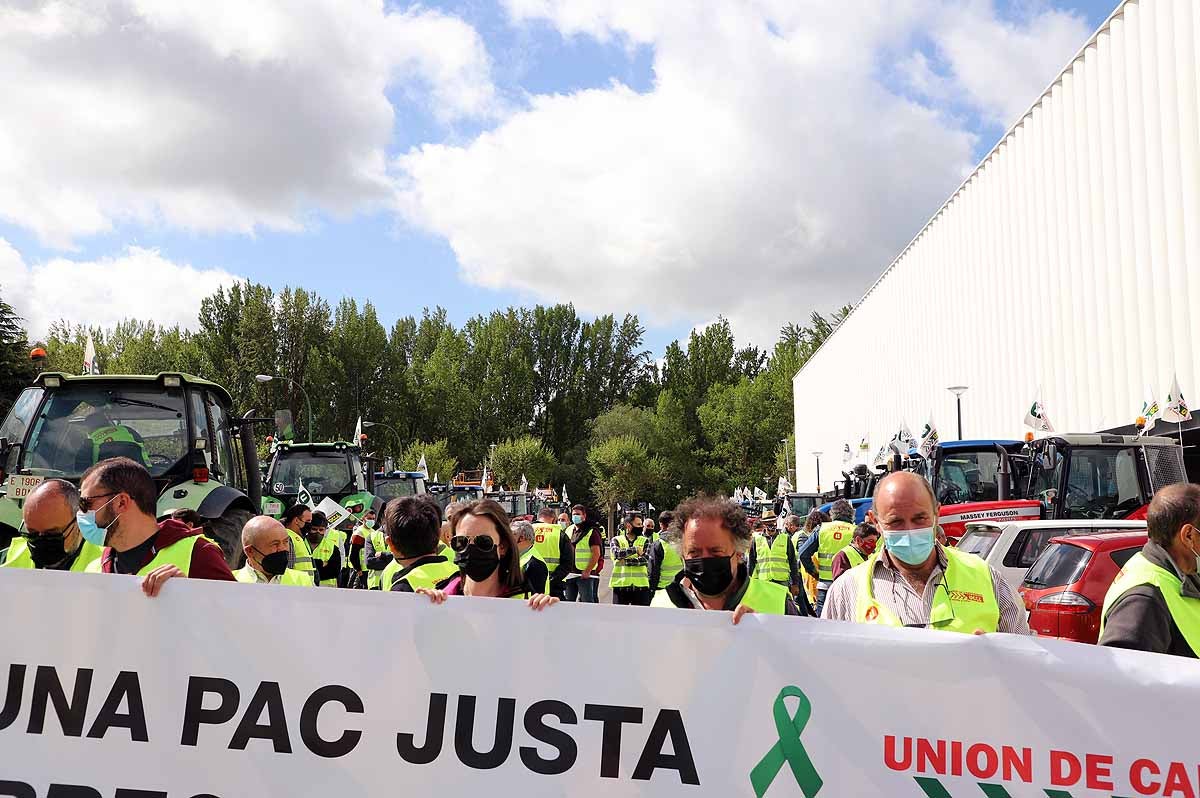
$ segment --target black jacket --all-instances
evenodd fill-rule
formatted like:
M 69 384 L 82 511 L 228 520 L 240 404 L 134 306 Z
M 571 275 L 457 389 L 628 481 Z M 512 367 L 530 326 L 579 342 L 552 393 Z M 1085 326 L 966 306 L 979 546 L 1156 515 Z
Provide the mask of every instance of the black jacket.
M 1099 642 L 1102 646 L 1116 647 L 1195 658 L 1197 654 L 1184 639 L 1170 613 L 1164 596 L 1156 586 L 1142 585 L 1125 592 L 1110 608 L 1105 620 L 1104 632 Z M 1169 553 L 1154 541 L 1148 541 L 1140 552 L 1149 562 L 1177 574 L 1177 569 Z M 1200 578 L 1193 574 L 1183 578 L 1182 594 L 1186 597 L 1200 599 Z

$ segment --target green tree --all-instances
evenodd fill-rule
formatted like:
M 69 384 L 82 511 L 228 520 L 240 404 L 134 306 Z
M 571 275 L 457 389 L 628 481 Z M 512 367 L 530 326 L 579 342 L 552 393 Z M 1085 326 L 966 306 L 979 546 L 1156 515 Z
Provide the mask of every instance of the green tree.
M 440 439 L 432 442 L 416 441 L 408 446 L 399 461 L 403 469 L 410 471 L 417 470 L 421 457 L 425 457 L 430 480 L 436 475 L 443 483 L 452 479 L 458 470 L 458 459 L 451 453 L 449 441 L 445 439 Z
M 30 348 L 22 321 L 13 308 L 4 300 L 0 298 L 0 412 L 6 413 L 15 399 L 36 375 L 36 368 L 30 359 Z
M 497 483 L 513 490 L 518 488 L 522 477 L 526 478 L 531 488 L 545 485 L 558 462 L 541 442 L 532 436 L 526 435 L 515 439 L 510 439 L 496 445 L 489 458 L 490 468 Z
M 661 464 L 652 457 L 643 443 L 630 436 L 617 436 L 590 447 L 587 460 L 593 476 L 592 492 L 608 515 L 608 528 L 611 536 L 613 528 L 613 516 L 617 503 L 624 501 L 631 502 L 639 500 L 645 491 L 661 478 Z

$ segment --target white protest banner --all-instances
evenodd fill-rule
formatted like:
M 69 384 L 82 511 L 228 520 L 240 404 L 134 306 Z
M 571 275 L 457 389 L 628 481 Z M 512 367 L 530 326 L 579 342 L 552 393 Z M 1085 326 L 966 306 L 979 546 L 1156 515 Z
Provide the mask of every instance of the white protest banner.
M 6 608 L 0 679 L 0 795 L 22 798 L 303 796 L 470 795 L 541 797 L 711 796 L 771 798 L 1033 796 L 1195 796 L 1200 758 L 1194 727 L 1200 700 L 1200 665 L 1197 661 L 1006 635 L 970 636 L 751 614 L 735 629 L 728 613 L 591 605 L 558 605 L 536 614 L 519 601 L 455 598 L 435 607 L 420 595 L 171 580 L 157 599 L 147 599 L 131 577 L 0 569 L 0 605 Z
M 324 497 L 314 510 L 325 513 L 327 520 L 329 529 L 334 529 L 346 518 L 350 515 L 349 511 L 340 505 L 337 501 L 330 497 Z

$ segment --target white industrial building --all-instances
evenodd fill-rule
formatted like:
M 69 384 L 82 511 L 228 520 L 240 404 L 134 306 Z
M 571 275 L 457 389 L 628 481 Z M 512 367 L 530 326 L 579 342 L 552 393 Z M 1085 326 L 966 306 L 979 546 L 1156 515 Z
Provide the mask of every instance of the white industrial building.
M 821 452 L 821 488 L 828 490 L 844 466 L 843 450 L 849 444 L 855 462 L 870 462 L 904 422 L 917 435 L 931 414 L 944 440 L 957 438 L 955 397 L 949 386 L 968 386 L 961 400 L 965 438 L 1022 438 L 1026 413 L 1038 392 L 1056 432 L 1130 431 L 1149 389 L 1163 403 L 1175 374 L 1189 403 L 1200 409 L 1200 372 L 1196 358 L 1200 327 L 1200 3 L 1195 0 L 1126 0 L 869 289 L 843 324 L 793 380 L 798 490 L 812 490 L 817 483 L 815 452 Z M 1176 425 L 1159 422 L 1154 434 L 1175 434 Z M 1183 425 L 1189 443 L 1200 443 L 1200 424 L 1192 436 Z

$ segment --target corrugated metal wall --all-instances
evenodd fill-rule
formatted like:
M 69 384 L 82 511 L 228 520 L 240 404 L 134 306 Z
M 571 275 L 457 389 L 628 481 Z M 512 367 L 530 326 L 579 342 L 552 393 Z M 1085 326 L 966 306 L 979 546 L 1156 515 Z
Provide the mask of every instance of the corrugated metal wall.
M 1196 343 L 1200 335 L 1200 135 L 1197 82 L 1200 3 L 1195 0 L 1128 0 L 884 273 L 844 324 L 794 379 L 799 489 L 815 486 L 815 451 L 822 451 L 822 488 L 829 489 L 842 464 L 843 445 L 849 443 L 858 462 L 858 440 L 866 435 L 872 457 L 904 420 L 916 434 L 932 412 L 944 440 L 956 437 L 954 397 L 947 386 L 969 385 L 963 399 L 964 437 L 1022 437 L 1024 415 L 1039 388 L 1057 432 L 1085 432 L 1131 425 L 1150 386 L 1162 401 L 1176 372 L 1192 407 L 1200 406 Z M 858 374 L 855 383 L 834 382 Z

